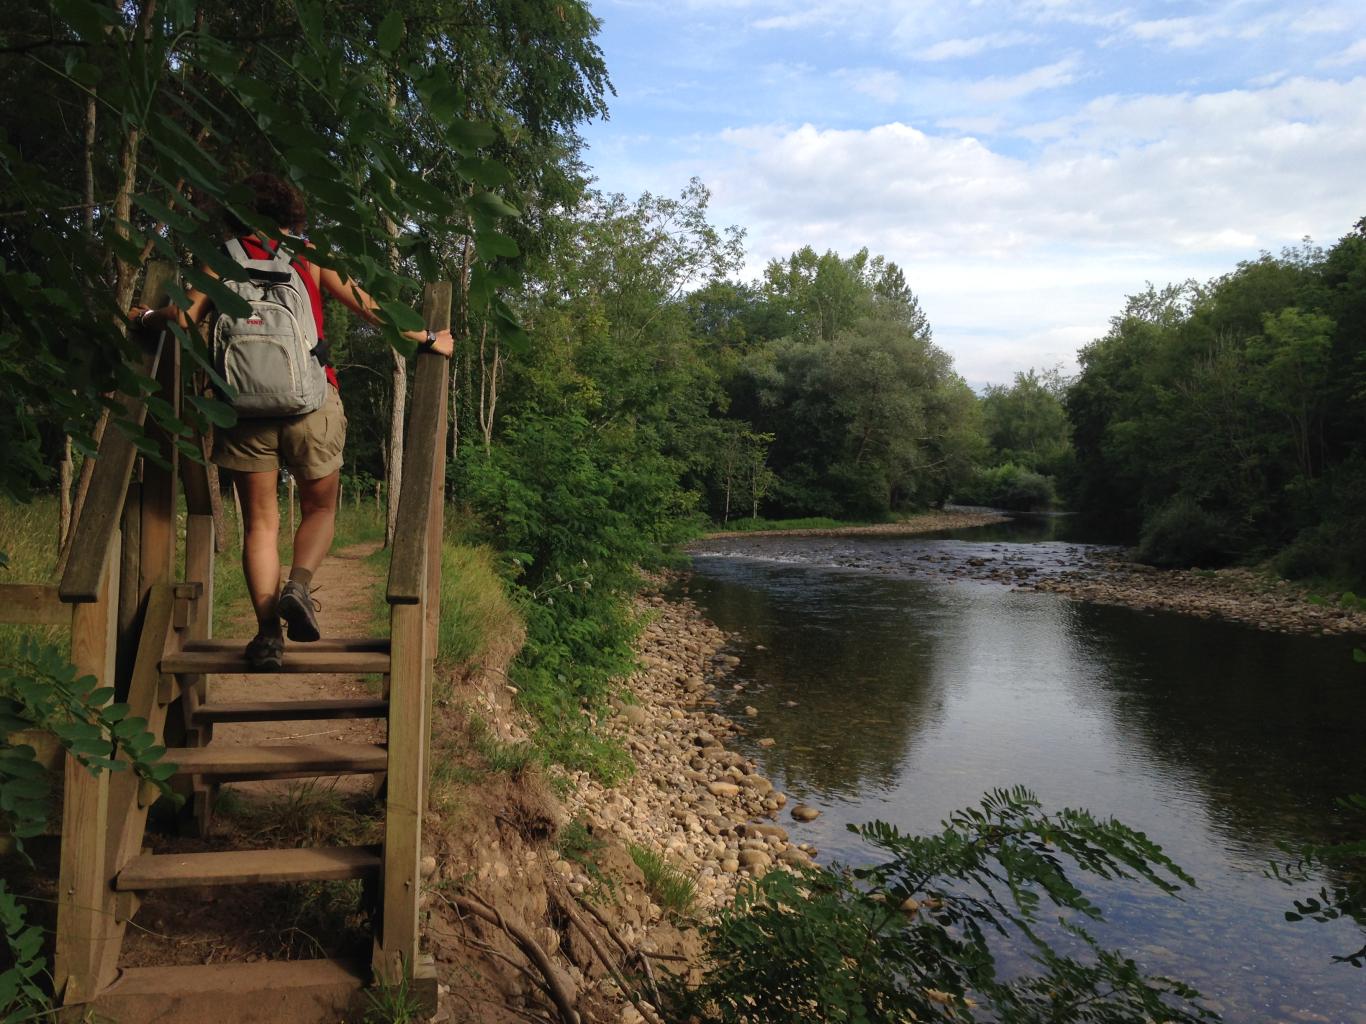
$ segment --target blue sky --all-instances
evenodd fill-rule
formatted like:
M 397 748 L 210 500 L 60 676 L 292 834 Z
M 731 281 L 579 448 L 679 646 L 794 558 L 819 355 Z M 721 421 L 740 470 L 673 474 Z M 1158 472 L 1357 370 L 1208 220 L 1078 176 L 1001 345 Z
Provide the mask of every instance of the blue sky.
M 603 47 L 615 88 L 610 119 L 587 128 L 588 164 L 607 191 L 675 193 L 694 175 L 711 187 L 713 222 L 747 229 L 748 275 L 804 244 L 849 254 L 864 246 L 901 264 L 935 327 L 935 336 L 973 386 L 1008 381 L 1015 370 L 1072 363 L 1077 348 L 1102 333 L 1126 296 L 1153 282 L 1212 277 L 1267 248 L 1274 251 L 1307 235 L 1329 244 L 1366 213 L 1366 1 L 1295 5 L 1247 0 L 1201 3 L 1064 0 L 929 2 L 922 0 L 595 0 Z

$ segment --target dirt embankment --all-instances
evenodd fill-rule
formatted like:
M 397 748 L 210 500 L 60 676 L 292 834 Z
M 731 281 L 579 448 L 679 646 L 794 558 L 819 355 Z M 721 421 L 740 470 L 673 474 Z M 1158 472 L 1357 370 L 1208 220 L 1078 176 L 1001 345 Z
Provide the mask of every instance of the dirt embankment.
M 848 526 L 831 528 L 736 531 L 722 531 L 707 533 L 703 539 L 708 540 L 733 538 L 766 537 L 909 536 L 920 534 L 968 528 L 1009 522 L 1010 516 L 991 512 L 945 511 L 931 511 L 914 515 L 898 522 L 861 526 Z
M 1020 583 L 1016 589 L 1056 593 L 1080 600 L 1147 610 L 1169 611 L 1201 618 L 1219 618 L 1274 632 L 1366 636 L 1366 612 L 1345 606 L 1331 598 L 1317 604 L 1306 587 L 1247 569 L 1195 570 L 1163 570 L 1128 560 L 1122 551 L 1102 550 L 1088 555 L 1080 566 L 1053 576 Z

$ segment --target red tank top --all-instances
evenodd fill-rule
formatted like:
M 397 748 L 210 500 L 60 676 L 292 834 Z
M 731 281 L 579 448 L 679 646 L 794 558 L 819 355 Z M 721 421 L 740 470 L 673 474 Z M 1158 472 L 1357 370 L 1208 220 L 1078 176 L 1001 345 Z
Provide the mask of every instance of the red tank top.
M 290 263 L 300 274 L 309 297 L 315 323 L 317 337 L 320 343 L 325 342 L 323 308 L 323 302 L 319 287 L 313 276 L 311 263 L 301 255 L 296 255 Z M 269 239 L 270 247 L 269 253 L 258 238 L 252 234 L 238 238 L 251 259 L 268 259 L 280 243 Z M 329 383 L 339 391 L 339 382 L 334 368 L 326 362 L 324 368 Z

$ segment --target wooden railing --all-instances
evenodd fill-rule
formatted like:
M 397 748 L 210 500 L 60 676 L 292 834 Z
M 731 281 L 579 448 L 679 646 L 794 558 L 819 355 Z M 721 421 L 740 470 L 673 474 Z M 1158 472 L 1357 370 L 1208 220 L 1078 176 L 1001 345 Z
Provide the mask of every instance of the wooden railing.
M 71 663 L 131 706 L 129 716 L 144 718 L 154 736 L 167 747 L 199 747 L 209 742 L 212 727 L 196 727 L 194 710 L 205 700 L 203 676 L 163 673 L 163 659 L 210 635 L 215 541 L 209 480 L 203 463 L 185 456 L 157 425 L 146 430 L 159 458 L 140 458 L 142 451 L 118 421 L 140 428 L 146 420 L 146 401 L 126 396 L 105 431 L 60 584 L 0 584 L 0 620 L 29 625 L 71 625 Z M 430 961 L 419 955 L 421 829 L 427 783 L 432 679 L 440 608 L 442 520 L 449 364 L 440 354 L 418 354 L 388 591 L 391 615 L 385 841 L 372 971 L 376 981 L 428 980 L 434 998 Z M 60 765 L 65 787 L 54 978 L 55 995 L 64 1006 L 90 1003 L 115 979 L 124 928 L 137 907 L 136 893 L 115 890 L 114 881 L 140 850 L 147 809 L 158 793 L 129 771 L 92 773 L 50 743 L 51 764 Z M 145 355 L 140 369 L 158 382 L 157 397 L 180 410 L 180 344 L 168 330 Z M 429 285 L 424 296 L 425 321 L 435 331 L 450 326 L 451 286 Z M 209 792 L 197 775 L 177 779 L 194 812 L 207 816 Z M 148 268 L 142 301 L 157 305 L 172 269 L 166 264 Z M 175 513 L 182 492 L 186 502 L 183 582 L 174 579 L 180 540 Z
M 387 596 L 391 611 L 391 665 L 389 699 L 390 770 L 388 775 L 382 913 L 373 966 L 376 977 L 391 983 L 422 968 L 418 945 L 421 874 L 421 824 L 426 800 L 432 681 L 440 610 L 446 424 L 449 360 L 435 353 L 417 354 L 413 397 L 407 428 L 400 495 L 392 547 Z M 424 294 L 424 314 L 428 330 L 438 331 L 450 327 L 451 284 L 429 285 Z

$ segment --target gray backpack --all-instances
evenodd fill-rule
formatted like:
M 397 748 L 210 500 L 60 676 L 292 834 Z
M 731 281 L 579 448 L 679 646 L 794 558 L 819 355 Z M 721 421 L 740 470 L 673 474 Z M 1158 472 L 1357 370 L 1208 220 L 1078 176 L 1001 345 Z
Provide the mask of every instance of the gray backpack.
M 282 417 L 302 415 L 319 409 L 326 398 L 327 377 L 317 352 L 318 338 L 308 291 L 299 271 L 291 264 L 291 254 L 281 246 L 270 259 L 252 259 L 238 238 L 227 243 L 226 253 L 248 270 L 248 281 L 222 281 L 225 286 L 251 304 L 251 314 L 242 317 L 219 314 L 211 335 L 216 369 L 238 394 L 231 404 L 240 417 Z

